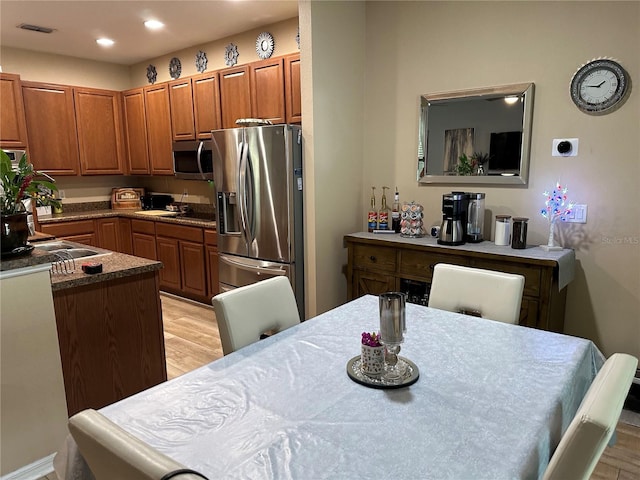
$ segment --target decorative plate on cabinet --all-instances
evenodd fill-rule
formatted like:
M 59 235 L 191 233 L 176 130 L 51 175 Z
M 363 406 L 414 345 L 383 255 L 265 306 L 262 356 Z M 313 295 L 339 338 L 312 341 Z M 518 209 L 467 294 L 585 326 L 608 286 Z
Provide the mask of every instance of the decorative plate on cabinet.
M 169 71 L 171 78 L 175 80 L 179 78 L 181 73 L 181 64 L 180 60 L 176 57 L 174 57 L 170 60 L 169 67 Z
M 235 65 L 237 62 L 238 52 L 237 47 L 235 44 L 231 43 L 226 46 L 225 53 L 225 64 L 230 67 Z
M 207 68 L 208 60 L 205 52 L 204 52 L 200 50 L 196 55 L 196 60 L 195 62 L 196 68 L 199 73 L 203 73 L 206 69 Z
M 259 57 L 263 59 L 269 59 L 273 53 L 274 49 L 274 38 L 270 33 L 266 32 L 262 32 L 257 36 L 256 43 L 256 51 Z
M 147 68 L 147 77 L 148 81 L 150 84 L 154 84 L 157 78 L 157 73 L 156 68 L 155 66 L 150 64 Z

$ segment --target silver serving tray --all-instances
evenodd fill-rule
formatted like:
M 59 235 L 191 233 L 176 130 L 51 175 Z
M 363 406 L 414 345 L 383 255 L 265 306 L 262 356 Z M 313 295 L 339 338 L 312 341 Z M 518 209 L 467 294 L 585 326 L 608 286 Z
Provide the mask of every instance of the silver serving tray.
M 357 383 L 371 388 L 388 389 L 403 388 L 411 385 L 417 381 L 419 377 L 419 369 L 413 362 L 404 357 L 398 356 L 398 362 L 404 362 L 406 366 L 405 373 L 400 382 L 389 383 L 382 377 L 376 378 L 370 377 L 363 373 L 361 369 L 361 356 L 359 355 L 350 359 L 347 363 L 346 369 L 349 377 Z

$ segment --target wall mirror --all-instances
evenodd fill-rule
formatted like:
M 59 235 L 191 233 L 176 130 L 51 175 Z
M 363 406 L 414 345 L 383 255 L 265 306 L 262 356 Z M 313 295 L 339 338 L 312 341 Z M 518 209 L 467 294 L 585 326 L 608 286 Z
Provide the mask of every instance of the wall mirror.
M 526 185 L 528 180 L 529 159 L 534 87 L 533 82 L 493 87 L 421 95 L 418 141 L 418 162 L 417 178 L 420 184 L 469 184 Z

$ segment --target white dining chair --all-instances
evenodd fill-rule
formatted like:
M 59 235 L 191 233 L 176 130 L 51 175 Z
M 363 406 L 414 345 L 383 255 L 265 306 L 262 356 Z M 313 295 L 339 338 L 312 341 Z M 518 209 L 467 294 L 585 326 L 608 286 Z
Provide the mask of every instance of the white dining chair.
M 616 353 L 607 360 L 590 386 L 577 412 L 560 441 L 543 476 L 543 480 L 585 480 L 589 479 L 616 428 L 627 395 L 631 386 L 639 360 L 631 355 Z
M 455 312 L 465 313 L 493 320 L 514 324 L 518 324 L 524 285 L 524 277 L 520 275 L 462 266 L 439 263 L 434 268 L 428 303 L 429 307 Z
M 71 434 L 89 468 L 97 480 L 207 480 L 205 476 L 173 460 L 127 432 L 98 412 L 92 409 L 86 409 L 69 418 L 68 427 Z
M 300 323 L 300 318 L 293 290 L 289 281 L 285 276 L 274 277 L 219 294 L 212 298 L 212 302 L 217 320 L 224 356 L 257 341 L 265 334 L 273 334 Z

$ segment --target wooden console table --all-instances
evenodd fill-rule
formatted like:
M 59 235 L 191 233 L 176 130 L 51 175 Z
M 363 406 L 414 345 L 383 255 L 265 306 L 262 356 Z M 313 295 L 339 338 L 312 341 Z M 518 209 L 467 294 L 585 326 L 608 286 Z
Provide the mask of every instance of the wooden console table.
M 522 250 L 516 250 L 509 247 L 496 246 L 493 242 L 485 241 L 480 243 L 457 246 L 438 245 L 435 237 L 405 238 L 397 234 L 377 234 L 364 232 L 346 235 L 343 242 L 348 249 L 348 266 L 347 271 L 348 301 L 366 294 L 378 294 L 388 291 L 402 291 L 410 283 L 424 283 L 428 293 L 434 266 L 438 263 L 447 263 L 518 274 L 525 276 L 525 282 L 519 324 L 551 331 L 563 332 L 567 285 L 574 279 L 575 255 L 573 250 L 564 249 L 560 251 L 546 252 L 540 248 L 531 246 Z

